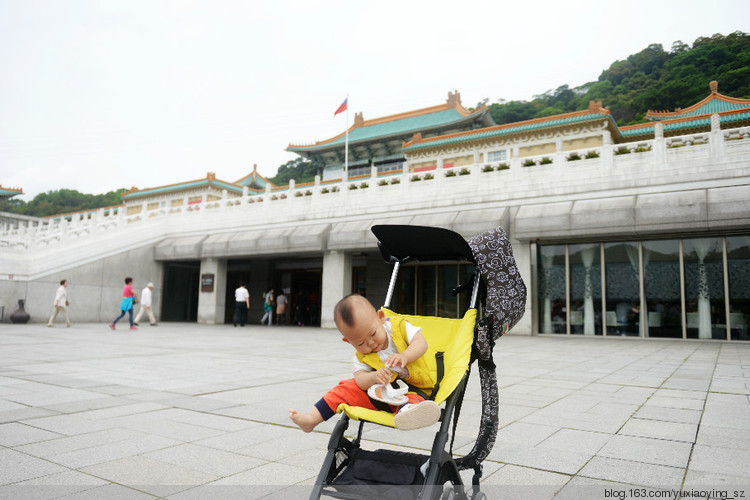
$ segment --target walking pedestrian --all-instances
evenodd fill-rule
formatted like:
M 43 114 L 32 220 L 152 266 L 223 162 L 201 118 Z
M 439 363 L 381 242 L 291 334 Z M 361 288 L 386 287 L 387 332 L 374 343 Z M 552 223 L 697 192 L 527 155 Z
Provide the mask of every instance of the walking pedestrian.
M 132 283 L 133 279 L 130 277 L 125 277 L 125 285 L 122 293 L 123 297 L 120 304 L 120 315 L 112 321 L 109 325 L 112 330 L 116 330 L 116 323 L 127 313 L 129 314 L 130 330 L 137 330 L 137 328 L 134 324 L 133 313 L 133 305 L 137 303 L 138 299 L 137 295 L 133 288 Z
M 142 291 L 140 304 L 141 306 L 137 315 L 134 321 L 134 325 L 138 326 L 140 320 L 146 312 L 149 318 L 150 326 L 157 326 L 156 319 L 152 310 L 152 292 L 154 285 L 150 281 Z
M 53 311 L 48 322 L 48 327 L 54 327 L 54 322 L 59 312 L 62 312 L 66 322 L 66 327 L 70 327 L 72 325 L 69 319 L 67 308 L 70 305 L 67 297 L 67 289 L 68 283 L 66 279 L 60 280 L 60 286 L 57 290 L 53 306 Z

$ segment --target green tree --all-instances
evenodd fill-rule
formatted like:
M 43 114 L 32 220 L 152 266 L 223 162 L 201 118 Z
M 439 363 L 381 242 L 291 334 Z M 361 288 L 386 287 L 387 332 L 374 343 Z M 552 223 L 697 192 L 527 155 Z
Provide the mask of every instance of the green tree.
M 648 110 L 670 110 L 691 105 L 704 98 L 708 93 L 708 83 L 713 80 L 719 81 L 721 93 L 738 98 L 750 98 L 750 36 L 746 33 L 738 31 L 727 35 L 716 34 L 710 37 L 700 37 L 690 46 L 679 40 L 674 42 L 669 53 L 659 44 L 653 44 L 621 61 L 616 61 L 603 71 L 595 82 L 588 82 L 576 88 L 562 85 L 529 101 L 499 101 L 490 106 L 490 114 L 498 124 L 508 123 L 577 110 L 586 109 L 590 100 L 601 100 L 604 106 L 608 106 L 613 117 L 620 126 L 641 122 Z
M 319 174 L 321 170 L 320 166 L 304 158 L 300 157 L 289 161 L 279 167 L 275 176 L 268 179 L 273 183 L 277 185 L 286 185 L 292 178 L 297 183 L 304 183 L 314 181 L 315 175 Z
M 22 200 L 14 199 L 0 201 L 0 211 L 15 213 L 25 215 L 41 217 L 93 209 L 122 204 L 121 195 L 128 191 L 122 188 L 103 194 L 94 195 L 81 193 L 75 190 L 63 189 L 50 191 L 36 195 L 32 200 L 27 203 Z

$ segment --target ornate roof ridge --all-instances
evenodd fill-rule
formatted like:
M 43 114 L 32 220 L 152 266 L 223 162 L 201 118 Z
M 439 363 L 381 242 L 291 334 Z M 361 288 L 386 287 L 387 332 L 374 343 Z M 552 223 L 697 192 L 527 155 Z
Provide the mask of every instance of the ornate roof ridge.
M 216 178 L 216 174 L 213 172 L 207 172 L 206 177 L 198 179 L 180 182 L 164 185 L 139 189 L 134 186 L 128 191 L 122 194 L 121 199 L 129 196 L 156 190 L 172 188 L 176 188 L 180 186 L 197 183 L 205 182 L 210 185 L 214 183 L 220 183 L 232 186 L 241 190 L 243 186 Z
M 273 187 L 277 186 L 267 178 L 257 172 L 257 163 L 253 165 L 253 171 L 249 174 L 241 178 L 233 183 L 243 187 L 242 181 L 243 181 L 253 176 L 253 180 L 259 178 Z M 249 189 L 253 189 L 248 186 Z
M 19 194 L 24 194 L 22 188 L 18 187 L 19 188 L 13 187 L 6 187 L 1 184 L 0 185 L 0 190 L 5 191 L 14 191 L 18 193 Z
M 718 92 L 718 82 L 714 80 L 709 83 L 711 93 L 703 99 L 696 103 L 684 109 L 678 107 L 673 111 L 666 111 L 648 110 L 646 114 L 646 119 L 658 119 L 659 121 L 673 117 L 678 117 L 684 114 L 697 110 L 714 100 L 720 100 L 728 103 L 746 105 L 750 108 L 750 99 L 744 99 L 727 96 Z
M 638 124 L 628 125 L 617 127 L 622 131 L 627 131 L 636 130 L 642 128 L 649 128 L 654 127 L 655 123 L 660 123 L 664 125 L 695 121 L 705 119 L 709 119 L 712 115 L 716 114 L 721 117 L 750 112 L 750 101 L 747 109 L 738 109 L 698 115 L 684 116 L 664 120 L 660 120 L 657 122 L 646 122 Z
M 537 124 L 545 122 L 565 119 L 587 115 L 588 114 L 606 116 L 610 115 L 609 107 L 602 107 L 601 100 L 590 100 L 588 109 L 544 117 L 498 125 L 466 131 L 457 132 L 450 134 L 435 136 L 425 139 L 422 138 L 421 133 L 416 133 L 410 141 L 406 142 L 402 142 L 402 149 L 412 146 L 419 143 L 426 143 L 438 141 L 481 133 L 487 133 L 505 129 Z
M 409 111 L 393 114 L 371 119 L 365 120 L 362 112 L 355 113 L 354 122 L 347 132 L 351 133 L 355 129 L 367 127 L 425 115 L 455 109 L 458 114 L 463 117 L 467 117 L 484 112 L 488 109 L 486 102 L 472 111 L 462 107 L 460 94 L 457 90 L 453 92 L 448 91 L 448 97 L 445 103 Z M 346 131 L 331 138 L 313 143 L 303 144 L 294 144 L 290 143 L 287 149 L 303 147 L 309 147 L 325 145 L 336 141 L 345 135 Z

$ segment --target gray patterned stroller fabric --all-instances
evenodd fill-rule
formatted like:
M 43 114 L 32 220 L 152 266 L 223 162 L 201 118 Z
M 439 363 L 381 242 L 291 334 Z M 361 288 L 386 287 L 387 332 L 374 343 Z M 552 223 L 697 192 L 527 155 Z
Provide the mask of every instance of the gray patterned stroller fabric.
M 507 235 L 501 226 L 468 239 L 476 263 L 476 269 L 482 279 L 483 286 L 480 298 L 484 309 L 484 317 L 477 323 L 473 355 L 478 362 L 482 399 L 482 412 L 478 437 L 472 450 L 464 457 L 456 461 L 459 469 L 480 469 L 481 463 L 492 450 L 497 435 L 499 403 L 496 369 L 492 356 L 495 340 L 515 326 L 525 313 L 527 290 L 518 270 Z

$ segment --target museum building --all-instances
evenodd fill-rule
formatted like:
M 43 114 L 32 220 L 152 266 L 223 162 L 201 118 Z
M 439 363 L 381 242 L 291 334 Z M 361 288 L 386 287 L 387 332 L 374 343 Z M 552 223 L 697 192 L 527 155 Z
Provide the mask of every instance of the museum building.
M 471 111 L 461 105 L 459 92 L 450 92 L 445 104 L 370 120 L 358 115 L 349 131 L 349 169 L 343 169 L 344 134 L 309 145 L 289 145 L 289 149 L 321 166 L 323 174 L 310 183 L 275 186 L 256 171 L 234 182 L 220 180 L 211 172 L 203 179 L 126 192 L 121 206 L 33 221 L 4 221 L 0 235 L 0 302 L 8 306 L 21 296 L 44 312 L 48 301 L 33 302 L 63 276 L 101 301 L 86 320 L 107 319 L 119 293 L 121 276 L 132 275 L 137 283 L 157 283 L 156 306 L 164 320 L 230 323 L 234 289 L 241 280 L 250 283 L 252 308 L 260 317 L 262 291 L 272 287 L 284 288 L 292 300 L 315 304 L 307 322 L 332 327 L 332 307 L 340 297 L 355 290 L 382 304 L 390 271 L 381 259 L 369 227 L 378 224 L 411 224 L 447 227 L 467 237 L 499 225 L 508 231 L 520 269 L 530 291 L 526 315 L 513 331 L 520 334 L 566 334 L 748 340 L 750 324 L 750 100 L 724 96 L 713 81 L 708 96 L 696 104 L 670 112 L 649 112 L 644 123 L 619 127 L 603 104 L 592 101 L 586 110 L 503 125 L 494 124 L 485 105 Z M 452 263 L 406 266 L 399 281 L 394 306 L 401 312 L 457 317 L 467 305 L 450 291 L 469 277 L 472 268 Z

